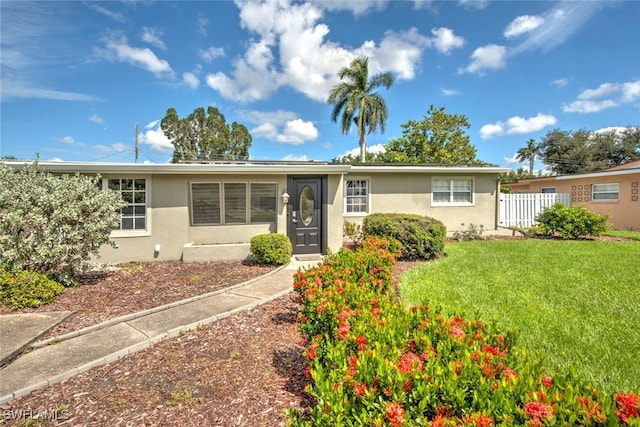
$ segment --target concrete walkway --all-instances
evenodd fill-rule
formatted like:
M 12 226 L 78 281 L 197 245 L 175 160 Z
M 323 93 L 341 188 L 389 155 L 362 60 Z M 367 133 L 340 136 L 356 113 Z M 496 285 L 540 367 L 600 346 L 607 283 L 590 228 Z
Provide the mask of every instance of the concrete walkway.
M 290 263 L 258 278 L 218 291 L 115 319 L 59 337 L 52 341 L 35 341 L 40 336 L 71 314 L 66 312 L 42 313 L 31 315 L 0 315 L 0 353 L 6 361 L 25 350 L 30 349 L 0 369 L 0 405 L 30 392 L 64 380 L 98 366 L 115 362 L 121 358 L 146 348 L 158 342 L 241 311 L 250 309 L 293 291 L 293 274 L 300 268 L 306 269 L 316 265 L 321 260 L 320 255 L 294 258 Z

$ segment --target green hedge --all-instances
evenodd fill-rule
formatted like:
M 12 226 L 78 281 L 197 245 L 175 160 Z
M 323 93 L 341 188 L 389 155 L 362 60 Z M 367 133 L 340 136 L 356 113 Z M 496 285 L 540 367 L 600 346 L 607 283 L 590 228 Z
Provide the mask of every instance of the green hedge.
M 292 254 L 292 246 L 288 237 L 281 234 L 266 233 L 266 234 L 257 235 L 252 238 L 250 242 L 250 252 L 255 260 L 260 264 L 281 265 L 290 261 Z
M 441 221 L 428 217 L 412 214 L 371 214 L 363 219 L 363 235 L 397 239 L 402 245 L 402 254 L 400 258 L 409 260 L 418 259 L 433 259 L 442 256 L 446 239 L 446 227 Z
M 380 239 L 367 238 L 357 252 L 343 250 L 326 258 L 318 267 L 296 273 L 293 284 L 303 308 L 298 316 L 299 329 L 303 337 L 304 355 L 308 363 L 305 374 L 312 380 L 305 390 L 314 400 L 314 405 L 303 412 L 293 409 L 288 410 L 289 426 L 452 426 L 573 425 L 612 426 L 624 424 L 640 425 L 638 391 L 606 395 L 582 383 L 573 372 L 553 377 L 546 374 L 539 361 L 514 346 L 513 334 L 501 331 L 498 325 L 445 316 L 436 307 L 424 306 L 405 308 L 395 299 L 392 284 L 392 266 L 397 252 L 392 244 Z
M 52 303 L 58 295 L 64 291 L 64 286 L 50 279 L 46 275 L 37 272 L 22 270 L 1 269 L 0 272 L 0 303 L 9 307 L 13 310 L 25 308 L 36 308 L 42 305 Z
M 601 215 L 588 210 L 585 206 L 570 207 L 561 203 L 557 203 L 551 207 L 545 207 L 541 213 L 536 217 L 539 232 L 545 235 L 553 235 L 557 234 L 566 239 L 577 239 L 581 237 L 592 236 L 598 236 L 607 231 L 609 227 L 608 222 L 611 216 L 605 215 Z

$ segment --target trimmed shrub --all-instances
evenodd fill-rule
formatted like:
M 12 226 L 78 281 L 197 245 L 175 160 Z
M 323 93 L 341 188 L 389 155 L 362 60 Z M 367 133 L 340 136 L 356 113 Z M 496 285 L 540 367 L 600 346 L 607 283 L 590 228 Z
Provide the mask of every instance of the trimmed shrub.
M 384 249 L 393 245 L 367 239 L 357 252 L 343 250 L 329 256 L 318 267 L 295 273 L 294 287 L 303 306 L 297 318 L 307 366 L 304 374 L 311 379 L 304 392 L 314 399 L 314 405 L 303 412 L 295 409 L 288 410 L 289 426 L 501 426 L 586 425 L 590 426 L 639 425 L 640 400 L 637 392 L 621 392 L 611 395 L 599 392 L 580 380 L 571 368 L 568 373 L 552 377 L 546 374 L 539 359 L 517 348 L 513 333 L 501 331 L 497 325 L 464 319 L 458 316 L 447 317 L 436 307 L 422 305 L 405 309 L 395 298 L 392 287 L 392 267 L 396 253 Z
M 100 190 L 100 176 L 92 177 L 77 175 L 55 176 L 43 170 L 35 162 L 15 169 L 0 163 L 0 264 L 5 264 L 16 270 L 27 270 L 40 272 L 65 285 L 75 284 L 91 256 L 99 256 L 99 247 L 110 242 L 111 231 L 119 225 L 120 209 L 124 204 L 120 195 L 112 191 Z
M 446 226 L 440 221 L 429 217 L 412 214 L 371 214 L 363 219 L 363 231 L 365 236 L 377 236 L 387 238 L 392 238 L 400 242 L 402 246 L 402 254 L 400 258 L 408 260 L 421 259 L 427 260 L 437 258 L 443 255 L 446 238 Z
M 292 246 L 288 237 L 282 234 L 267 233 L 265 234 L 257 235 L 252 238 L 250 242 L 250 252 L 255 260 L 260 264 L 281 265 L 290 261 L 292 254 Z
M 608 230 L 610 216 L 597 214 L 585 208 L 584 206 L 572 207 L 567 206 L 561 203 L 557 203 L 551 207 L 545 207 L 541 213 L 535 218 L 538 223 L 538 230 L 541 234 L 550 236 L 556 234 L 560 235 L 563 239 L 577 239 L 581 237 L 592 236 L 598 236 Z
M 52 303 L 58 295 L 64 291 L 64 286 L 50 279 L 44 274 L 31 271 L 2 269 L 0 272 L 0 303 L 9 307 L 13 310 L 25 308 L 36 308 L 43 305 Z

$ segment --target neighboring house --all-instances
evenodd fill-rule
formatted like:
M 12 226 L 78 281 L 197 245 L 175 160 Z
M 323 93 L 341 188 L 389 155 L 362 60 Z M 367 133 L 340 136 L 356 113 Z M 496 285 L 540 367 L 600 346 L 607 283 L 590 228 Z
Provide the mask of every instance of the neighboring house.
M 577 206 L 582 205 L 591 211 L 601 214 L 611 215 L 611 224 L 613 228 L 618 229 L 640 230 L 640 160 L 596 172 L 572 175 L 543 177 L 519 180 L 517 183 L 507 184 L 511 189 L 511 193 L 568 193 L 570 197 L 570 204 Z
M 401 165 L 349 165 L 320 162 L 228 162 L 195 164 L 160 164 L 40 162 L 39 166 L 52 173 L 101 175 L 103 186 L 121 193 L 128 206 L 123 209 L 119 228 L 112 233 L 117 249 L 105 245 L 101 250 L 101 262 L 114 263 L 131 261 L 170 260 L 196 261 L 242 259 L 249 255 L 249 242 L 253 236 L 264 233 L 279 233 L 287 235 L 292 241 L 294 254 L 326 254 L 328 249 L 335 252 L 343 245 L 343 221 L 359 223 L 369 214 L 376 212 L 421 214 L 441 220 L 449 231 L 465 229 L 472 222 L 488 231 L 497 229 L 499 182 L 499 175 L 509 170 L 500 167 Z M 8 166 L 19 167 L 25 163 L 5 162 Z

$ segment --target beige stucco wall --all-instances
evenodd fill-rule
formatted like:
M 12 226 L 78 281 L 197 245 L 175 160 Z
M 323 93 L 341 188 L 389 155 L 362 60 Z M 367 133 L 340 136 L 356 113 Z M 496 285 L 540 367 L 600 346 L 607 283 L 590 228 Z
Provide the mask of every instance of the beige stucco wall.
M 286 186 L 286 176 L 260 175 L 147 175 L 148 217 L 147 233 L 135 233 L 113 232 L 112 238 L 118 246 L 117 250 L 105 245 L 100 251 L 101 257 L 98 261 L 107 263 L 131 261 L 178 260 L 182 258 L 183 246 L 190 243 L 207 244 L 248 243 L 253 236 L 264 233 L 274 232 L 286 234 L 286 216 L 284 206 L 278 199 L 278 215 L 276 224 L 249 224 L 210 226 L 190 226 L 189 182 L 253 182 L 277 183 L 277 194 L 281 193 Z M 160 250 L 156 257 L 155 246 L 160 245 Z M 109 179 L 109 174 L 103 177 Z
M 344 220 L 342 211 L 343 207 L 343 180 L 342 175 L 329 175 L 327 185 L 327 240 L 328 248 L 335 253 L 342 247 L 343 241 L 343 228 Z
M 483 226 L 485 230 L 496 230 L 496 193 L 498 174 L 479 175 L 449 174 L 445 176 L 413 173 L 393 174 L 375 174 L 349 175 L 347 179 L 370 179 L 370 213 L 403 213 L 424 215 L 443 221 L 448 231 L 463 230 L 471 224 Z M 464 206 L 432 206 L 431 199 L 431 182 L 434 177 L 461 178 L 469 178 L 473 179 L 474 200 L 472 205 Z M 345 214 L 345 220 L 359 225 L 367 214 Z
M 98 262 L 117 263 L 133 261 L 178 260 L 182 258 L 184 245 L 202 245 L 248 243 L 254 235 L 266 233 L 274 233 L 287 234 L 287 223 L 286 208 L 278 197 L 276 224 L 248 224 L 209 226 L 190 226 L 189 182 L 252 182 L 276 183 L 278 196 L 286 189 L 287 175 L 140 175 L 134 177 L 147 179 L 148 214 L 148 224 L 147 231 L 134 233 L 116 232 L 112 233 L 112 239 L 118 246 L 117 250 L 106 245 L 101 248 Z M 329 175 L 327 182 L 327 246 L 335 253 L 342 245 L 342 175 Z M 235 248 L 234 254 L 248 250 Z M 155 253 L 156 244 L 160 247 L 159 253 Z M 110 174 L 102 177 L 109 178 Z

